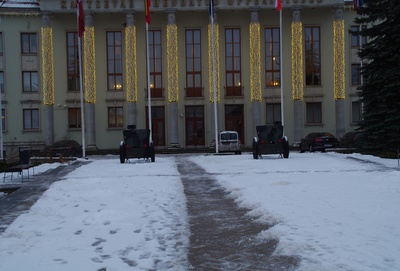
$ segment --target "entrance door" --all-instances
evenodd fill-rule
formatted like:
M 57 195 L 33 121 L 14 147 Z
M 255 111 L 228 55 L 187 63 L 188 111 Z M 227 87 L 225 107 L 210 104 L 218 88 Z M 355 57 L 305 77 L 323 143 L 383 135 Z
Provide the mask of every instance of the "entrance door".
M 244 105 L 242 104 L 235 105 L 237 104 L 233 105 L 225 105 L 225 130 L 234 131 L 238 133 L 241 144 L 245 144 L 244 131 Z
M 200 145 L 204 146 L 204 106 L 185 106 L 185 116 L 186 138 L 186 146 L 194 145 L 195 146 Z
M 154 146 L 165 146 L 165 111 L 164 106 L 157 106 L 153 107 L 152 105 L 151 109 L 152 121 L 152 135 Z M 148 125 L 149 122 L 148 117 L 148 107 L 146 107 L 146 127 L 149 128 Z

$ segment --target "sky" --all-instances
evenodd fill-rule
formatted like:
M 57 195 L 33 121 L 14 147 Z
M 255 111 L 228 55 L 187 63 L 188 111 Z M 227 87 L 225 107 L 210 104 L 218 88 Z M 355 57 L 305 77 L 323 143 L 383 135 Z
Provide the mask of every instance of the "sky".
M 187 156 L 189 160 L 199 165 L 214 176 L 236 201 L 238 205 L 249 209 L 249 215 L 274 226 L 260 232 L 258 238 L 272 238 L 280 240 L 274 255 L 293 255 L 301 259 L 298 271 L 400 271 L 400 170 L 397 160 L 377 158 L 369 155 L 326 153 L 302 153 L 292 152 L 287 160 L 274 155 L 264 155 L 263 159 L 253 160 L 252 154 L 228 155 L 199 154 Z M 154 163 L 134 160 L 130 163 L 120 164 L 118 155 L 88 157 L 91 162 L 77 169 L 53 184 L 27 213 L 20 215 L 0 236 L 0 270 L 188 270 L 189 223 L 183 186 L 177 167 L 177 158 L 173 155 L 158 155 Z M 57 166 L 69 166 L 65 164 L 45 164 L 35 168 L 35 175 Z M 12 183 L 21 181 L 14 177 Z M 34 182 L 37 176 L 28 181 Z M 12 182 L 7 178 L 6 183 Z

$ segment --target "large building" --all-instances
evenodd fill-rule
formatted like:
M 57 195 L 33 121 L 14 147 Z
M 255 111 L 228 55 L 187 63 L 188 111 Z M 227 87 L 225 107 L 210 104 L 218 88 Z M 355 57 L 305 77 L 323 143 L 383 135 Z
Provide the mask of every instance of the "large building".
M 282 120 L 290 143 L 298 142 L 308 133 L 314 131 L 328 131 L 339 137 L 346 132 L 354 129 L 361 117 L 361 105 L 357 93 L 357 87 L 360 83 L 360 62 L 356 55 L 361 40 L 349 34 L 349 29 L 357 27 L 353 22 L 355 15 L 352 4 L 339 0 L 282 0 L 282 14 L 275 7 L 275 0 L 214 0 L 214 17 L 209 14 L 209 0 L 151 0 L 149 18 L 150 24 L 146 23 L 145 0 L 83 0 L 84 20 L 84 33 L 79 39 L 76 0 L 41 0 L 37 1 L 0 1 L 0 73 L 3 141 L 5 150 L 18 146 L 42 147 L 63 139 L 74 139 L 82 143 L 82 111 L 84 116 L 85 145 L 90 149 L 118 149 L 124 127 L 132 124 L 140 128 L 149 127 L 148 88 L 151 96 L 151 119 L 154 142 L 157 148 L 183 148 L 206 147 L 212 144 L 217 130 L 233 130 L 238 132 L 244 146 L 251 146 L 256 126 Z

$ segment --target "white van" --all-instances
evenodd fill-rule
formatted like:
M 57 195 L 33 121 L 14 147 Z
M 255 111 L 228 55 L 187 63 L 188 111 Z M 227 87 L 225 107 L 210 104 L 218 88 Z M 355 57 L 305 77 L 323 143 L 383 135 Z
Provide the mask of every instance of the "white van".
M 238 134 L 236 131 L 221 131 L 219 135 L 219 140 L 218 144 L 219 152 L 233 152 L 236 154 L 241 154 L 240 146 L 240 142 Z

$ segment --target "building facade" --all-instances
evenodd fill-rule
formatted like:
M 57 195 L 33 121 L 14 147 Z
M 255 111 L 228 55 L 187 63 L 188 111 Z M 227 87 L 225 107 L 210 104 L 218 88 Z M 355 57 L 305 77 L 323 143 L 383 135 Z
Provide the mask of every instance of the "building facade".
M 85 30 L 81 39 L 78 34 L 76 0 L 42 0 L 4 3 L 0 8 L 0 73 L 3 140 L 5 149 L 16 145 L 44 146 L 63 139 L 82 141 L 82 103 L 84 108 L 85 143 L 88 149 L 117 149 L 122 136 L 122 130 L 128 125 L 135 125 L 139 128 L 149 127 L 148 84 L 150 89 L 153 140 L 157 148 L 184 148 L 207 147 L 214 142 L 216 130 L 233 130 L 239 133 L 242 144 L 251 147 L 256 126 L 282 121 L 290 143 L 298 142 L 308 133 L 314 131 L 328 131 L 339 137 L 348 131 L 354 130 L 361 117 L 361 105 L 357 93 L 357 86 L 361 83 L 360 64 L 357 54 L 361 40 L 349 34 L 348 30 L 355 27 L 353 20 L 356 15 L 352 7 L 341 0 L 282 0 L 282 18 L 276 9 L 274 0 L 215 0 L 213 20 L 209 14 L 209 0 L 150 0 L 150 23 L 146 26 L 144 1 L 124 0 L 83 0 Z

